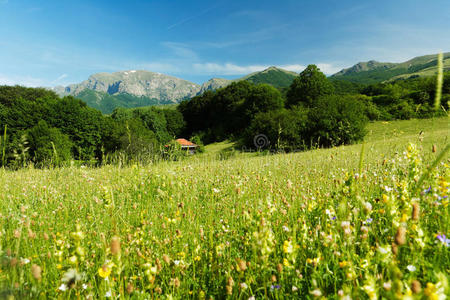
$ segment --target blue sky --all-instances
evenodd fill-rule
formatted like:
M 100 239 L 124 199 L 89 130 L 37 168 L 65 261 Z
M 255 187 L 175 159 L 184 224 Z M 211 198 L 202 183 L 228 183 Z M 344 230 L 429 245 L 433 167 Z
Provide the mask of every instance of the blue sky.
M 450 0 L 380 0 L 376 1 L 352 0 L 307 0 L 207 1 L 163 0 L 157 1 L 71 0 L 44 1 L 36 0 L 0 0 L 0 84 L 20 84 L 30 86 L 54 86 L 80 82 L 93 73 L 139 69 L 163 73 L 200 83 L 214 77 L 235 78 L 273 65 L 299 72 L 308 64 L 317 64 L 328 75 L 361 61 L 374 59 L 379 61 L 400 62 L 416 56 L 450 50 Z

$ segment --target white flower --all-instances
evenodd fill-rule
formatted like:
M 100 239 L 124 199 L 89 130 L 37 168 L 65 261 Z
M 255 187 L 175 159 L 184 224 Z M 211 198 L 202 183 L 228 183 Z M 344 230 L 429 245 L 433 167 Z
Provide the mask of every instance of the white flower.
M 416 267 L 413 265 L 409 265 L 406 267 L 408 271 L 412 272 L 416 271 Z
M 85 290 L 86 290 L 88 286 L 86 284 L 82 284 L 82 288 Z
M 178 266 L 179 265 L 181 261 L 179 260 L 174 260 L 174 262 L 173 260 L 174 264 Z
M 244 290 L 248 288 L 248 286 L 245 282 L 240 284 L 241 289 L 243 289 Z
M 247 299 L 249 300 L 255 300 L 255 298 L 256 297 L 252 296 Z
M 111 290 L 110 290 L 106 292 L 105 296 L 106 298 L 110 298 L 112 295 Z
M 27 258 L 22 258 L 21 261 L 22 264 L 26 264 L 30 263 L 30 260 Z
M 294 292 L 298 291 L 298 288 L 296 286 L 292 286 L 292 292 Z
M 282 228 L 285 232 L 289 232 L 291 230 L 286 226 L 282 226 Z
M 67 285 L 63 283 L 63 284 L 60 285 L 58 289 L 61 291 L 66 291 L 68 289 Z
M 221 191 L 219 189 L 215 188 L 213 188 L 213 192 L 215 193 L 219 193 Z

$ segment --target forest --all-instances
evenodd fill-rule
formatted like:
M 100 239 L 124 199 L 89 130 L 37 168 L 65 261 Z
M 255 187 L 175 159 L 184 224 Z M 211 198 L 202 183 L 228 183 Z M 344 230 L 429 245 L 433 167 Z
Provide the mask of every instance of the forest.
M 450 97 L 450 73 L 445 73 L 442 91 L 442 100 L 439 107 L 435 107 L 434 100 L 436 85 L 436 77 L 419 77 L 367 85 L 328 78 L 314 65 L 310 65 L 296 77 L 289 88 L 279 89 L 267 84 L 256 84 L 246 81 L 235 82 L 225 88 L 206 92 L 182 103 L 175 108 L 147 107 L 130 109 L 116 108 L 111 115 L 106 115 L 71 96 L 60 98 L 54 92 L 41 88 L 27 88 L 19 86 L 0 86 L 0 165 L 16 168 L 32 163 L 37 167 L 56 166 L 72 162 L 95 165 L 120 161 L 124 162 L 172 158 L 176 159 L 182 154 L 172 141 L 178 137 L 188 138 L 200 145 L 229 139 L 243 149 L 272 150 L 289 152 L 321 147 L 329 147 L 354 143 L 364 138 L 366 122 L 377 120 L 389 120 L 432 117 L 446 114 Z M 255 136 L 265 136 L 261 145 L 255 142 Z

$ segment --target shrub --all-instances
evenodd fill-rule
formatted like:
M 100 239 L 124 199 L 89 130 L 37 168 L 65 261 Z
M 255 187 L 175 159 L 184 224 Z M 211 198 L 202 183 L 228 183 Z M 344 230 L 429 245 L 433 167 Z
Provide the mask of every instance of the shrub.
M 315 107 L 310 110 L 308 114 L 308 118 L 310 145 L 317 143 L 318 146 L 328 147 L 348 144 L 362 140 L 365 134 L 365 126 L 368 120 L 365 113 L 364 107 L 364 103 L 351 97 L 345 96 L 336 96 L 328 95 L 318 99 Z
M 67 135 L 63 134 L 59 129 L 49 127 L 45 121 L 40 121 L 39 123 L 28 131 L 28 140 L 29 152 L 35 164 L 39 167 L 52 165 L 54 166 L 58 166 L 71 159 L 71 153 L 72 143 Z

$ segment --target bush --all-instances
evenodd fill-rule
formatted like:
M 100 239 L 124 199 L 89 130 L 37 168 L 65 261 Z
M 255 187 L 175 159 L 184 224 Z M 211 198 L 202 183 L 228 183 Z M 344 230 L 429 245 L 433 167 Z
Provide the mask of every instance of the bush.
M 345 96 L 334 96 L 328 95 L 318 99 L 315 107 L 310 110 L 308 114 L 309 136 L 310 140 L 309 143 L 311 146 L 315 144 L 319 146 L 329 147 L 353 143 L 362 140 L 365 134 L 365 126 L 368 121 L 364 108 L 364 103 L 351 97 Z
M 63 134 L 59 129 L 49 127 L 45 121 L 40 121 L 38 124 L 28 131 L 28 140 L 29 152 L 34 162 L 38 167 L 49 166 L 59 166 L 72 158 L 71 153 L 72 143 L 67 135 Z
M 297 107 L 291 110 L 282 109 L 257 114 L 243 136 L 242 142 L 244 146 L 251 149 L 266 150 L 264 149 L 291 151 L 299 149 L 304 149 L 304 143 L 303 142 L 307 124 L 307 116 L 306 109 Z

